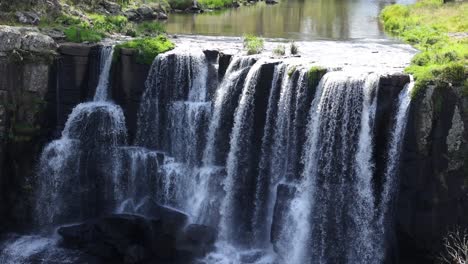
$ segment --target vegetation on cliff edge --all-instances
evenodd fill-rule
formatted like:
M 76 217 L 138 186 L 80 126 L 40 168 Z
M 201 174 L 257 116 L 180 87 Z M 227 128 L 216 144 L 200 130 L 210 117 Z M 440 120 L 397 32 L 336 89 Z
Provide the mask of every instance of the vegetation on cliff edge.
M 413 59 L 406 71 L 414 76 L 416 83 L 412 96 L 416 96 L 419 92 L 431 82 L 436 82 L 451 83 L 457 85 L 467 85 L 468 40 L 466 33 L 468 30 L 468 2 L 443 4 L 442 0 L 421 0 L 415 4 L 407 6 L 398 4 L 389 6 L 384 9 L 381 14 L 381 19 L 387 32 L 402 39 L 406 42 L 412 45 L 421 51 Z
M 262 52 L 264 48 L 264 40 L 261 38 L 253 35 L 247 34 L 243 36 L 243 44 L 244 48 L 247 52 L 248 55 L 258 54 Z
M 158 36 L 153 38 L 146 38 L 136 39 L 120 44 L 115 47 L 115 56 L 120 56 L 121 50 L 122 48 L 133 49 L 138 51 L 137 61 L 138 63 L 147 64 L 151 64 L 157 55 L 173 49 L 175 47 L 174 43 L 170 41 L 167 37 L 163 35 Z

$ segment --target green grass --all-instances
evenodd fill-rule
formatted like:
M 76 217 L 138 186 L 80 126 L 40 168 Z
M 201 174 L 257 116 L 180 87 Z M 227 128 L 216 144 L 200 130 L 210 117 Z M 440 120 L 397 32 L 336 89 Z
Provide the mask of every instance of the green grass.
M 123 16 L 106 16 L 98 14 L 90 14 L 89 17 L 91 21 L 93 29 L 97 31 L 104 32 L 122 32 L 126 26 L 128 22 L 127 18 Z
M 468 53 L 468 38 L 460 39 L 451 38 L 448 33 L 468 32 L 468 19 L 465 18 L 468 13 L 468 2 L 443 4 L 441 0 L 422 0 L 411 6 L 393 5 L 384 8 L 380 17 L 383 23 L 385 30 L 392 35 L 396 36 L 422 51 L 413 58 L 411 64 L 405 71 L 415 76 L 415 88 L 412 93 L 413 97 L 418 95 L 429 83 L 451 83 L 455 85 L 459 85 L 466 81 Z
M 328 70 L 325 68 L 318 66 L 312 66 L 309 70 L 307 74 L 309 85 L 310 88 L 315 88 L 318 84 L 323 76 L 327 73 Z
M 244 48 L 247 52 L 248 55 L 258 54 L 262 52 L 264 48 L 264 41 L 262 38 L 252 35 L 246 34 L 248 35 L 244 35 L 244 38 L 243 42 Z
M 134 49 L 138 51 L 137 62 L 144 64 L 152 64 L 153 60 L 157 55 L 173 49 L 175 47 L 174 43 L 170 41 L 167 37 L 163 35 L 158 36 L 153 38 L 145 38 L 132 40 L 128 42 L 121 44 L 117 45 L 115 49 L 116 56 L 119 56 L 120 52 L 122 48 Z
M 78 26 L 71 26 L 64 30 L 67 41 L 72 42 L 78 43 L 87 42 L 96 43 L 102 40 L 104 36 L 104 34 L 95 30 Z

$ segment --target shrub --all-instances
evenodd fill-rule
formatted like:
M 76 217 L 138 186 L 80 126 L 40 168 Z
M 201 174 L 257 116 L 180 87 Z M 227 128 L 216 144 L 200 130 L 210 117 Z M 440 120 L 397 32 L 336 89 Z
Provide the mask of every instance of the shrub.
M 220 9 L 229 6 L 231 3 L 232 5 L 232 0 L 198 0 L 198 2 L 202 7 L 212 9 Z
M 261 38 L 256 36 L 250 35 L 244 35 L 244 41 L 243 39 L 244 48 L 247 52 L 248 55 L 258 54 L 262 52 L 264 47 L 264 40 Z
M 94 29 L 98 31 L 105 32 L 119 32 L 123 31 L 124 28 L 128 22 L 127 18 L 123 16 L 107 16 L 96 14 L 91 14 L 89 16 L 92 22 L 93 26 Z
M 274 54 L 278 56 L 282 56 L 285 55 L 285 46 L 283 45 L 278 45 L 278 47 L 277 45 L 273 51 L 273 55 Z
M 443 81 L 448 82 L 450 82 L 454 84 L 462 84 L 466 79 L 466 70 L 463 64 L 455 62 L 456 63 L 450 63 L 445 65 L 440 68 L 440 70 L 435 72 L 435 75 Z
M 104 34 L 100 32 L 96 31 L 92 29 L 85 28 L 78 26 L 73 26 L 68 28 L 64 31 L 67 41 L 79 43 L 86 42 L 96 43 L 100 41 L 101 41 L 104 36 Z
M 79 25 L 82 21 L 79 17 L 62 14 L 63 15 L 61 15 L 55 19 L 55 22 L 62 25 Z
M 169 40 L 166 36 L 160 35 L 154 38 L 145 38 L 132 40 L 128 42 L 121 44 L 117 45 L 115 49 L 116 51 L 115 53 L 117 57 L 120 53 L 120 49 L 125 48 L 134 49 L 138 51 L 137 62 L 144 64 L 151 64 L 157 55 L 173 49 L 175 47 L 174 43 Z
M 294 41 L 290 43 L 290 53 L 293 55 L 295 55 L 299 53 L 299 51 L 298 47 Z
M 193 5 L 193 1 L 191 0 L 169 0 L 168 2 L 171 8 L 174 9 L 181 9 L 183 10 L 189 8 Z
M 460 231 L 459 229 L 454 231 L 450 231 L 444 239 L 444 246 L 445 252 L 439 257 L 440 263 L 454 264 L 452 263 L 461 264 L 467 264 L 468 256 L 468 233 L 466 230 Z

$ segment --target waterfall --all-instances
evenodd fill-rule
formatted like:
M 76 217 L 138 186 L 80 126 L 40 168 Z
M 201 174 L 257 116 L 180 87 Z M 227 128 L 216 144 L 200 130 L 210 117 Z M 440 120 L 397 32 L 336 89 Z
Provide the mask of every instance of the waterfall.
M 242 181 L 246 176 L 242 175 L 244 162 L 240 159 L 246 159 L 248 155 L 242 155 L 241 150 L 248 152 L 249 143 L 248 139 L 253 127 L 253 109 L 255 88 L 258 80 L 262 64 L 261 62 L 257 62 L 248 73 L 238 107 L 235 113 L 234 124 L 231 136 L 230 143 L 231 147 L 227 158 L 226 165 L 227 176 L 223 183 L 223 188 L 226 193 L 221 205 L 220 212 L 221 216 L 219 228 L 222 239 L 233 242 L 237 239 L 239 228 L 240 223 L 235 221 L 240 220 L 240 211 L 246 209 L 240 207 L 236 200 L 241 194 Z
M 381 89 L 380 74 L 360 70 L 330 71 L 318 80 L 305 65 L 296 65 L 289 62 L 250 56 L 233 56 L 219 85 L 217 79 L 221 63 L 199 50 L 181 51 L 177 50 L 157 55 L 149 71 L 138 111 L 136 136 L 133 144 L 127 144 L 127 133 L 123 109 L 111 102 L 108 93 L 113 47 L 104 47 L 101 51 L 101 71 L 93 102 L 78 103 L 69 116 L 60 138 L 49 143 L 42 152 L 38 167 L 38 187 L 35 214 L 40 226 L 53 225 L 95 217 L 108 213 L 136 213 L 145 215 L 142 209 L 149 200 L 181 211 L 189 216 L 190 223 L 202 224 L 218 228 L 218 240 L 214 249 L 200 263 L 271 263 L 384 263 L 387 248 L 386 239 L 393 216 L 392 210 L 398 183 L 399 156 L 411 100 L 409 96 L 413 83 L 408 84 L 397 98 L 381 98 L 386 91 Z M 394 100 L 397 104 L 385 148 L 387 161 L 380 165 L 380 135 L 377 131 L 384 120 L 377 113 L 382 100 Z M 37 238 L 25 238 L 44 246 L 56 242 Z
M 285 64 L 275 66 L 274 76 L 271 89 L 267 114 L 267 120 L 264 135 L 262 141 L 262 147 L 258 179 L 256 188 L 254 216 L 252 220 L 255 231 L 255 239 L 257 243 L 268 241 L 270 234 L 270 229 L 277 186 L 281 182 L 291 180 L 297 172 L 296 161 L 297 155 L 294 153 L 297 148 L 294 136 L 299 134 L 298 127 L 300 123 L 298 113 L 306 109 L 301 109 L 299 102 L 302 98 L 308 97 L 303 92 L 307 87 L 306 77 L 307 73 L 305 70 L 297 69 L 292 67 L 288 68 Z
M 121 172 L 122 168 L 120 146 L 126 144 L 126 129 L 123 111 L 120 107 L 110 102 L 106 102 L 107 97 L 108 81 L 112 58 L 112 47 L 103 47 L 101 51 L 101 69 L 100 78 L 94 101 L 78 104 L 72 111 L 65 125 L 61 138 L 53 141 L 46 146 L 41 155 L 38 167 L 38 186 L 36 210 L 36 219 L 39 225 L 47 225 L 72 221 L 113 211 L 117 201 L 121 200 L 122 191 Z
M 374 214 L 374 201 L 371 182 L 373 164 L 370 159 L 372 121 L 375 114 L 378 78 L 374 75 L 334 72 L 326 74 L 319 86 L 310 112 L 311 118 L 309 123 L 308 138 L 304 152 L 304 169 L 302 182 L 298 188 L 298 193 L 291 202 L 286 218 L 293 223 L 284 227 L 280 234 L 279 249 L 291 263 L 304 263 L 312 261 L 319 263 L 354 263 L 362 261 L 372 264 L 372 221 Z
M 176 54 L 164 54 L 157 57 L 152 66 L 146 82 L 146 87 L 138 116 L 138 127 L 136 145 L 160 151 L 164 157 L 159 167 L 159 171 L 156 197 L 158 201 L 165 205 L 185 211 L 196 222 L 208 221 L 207 210 L 211 210 L 209 193 L 211 178 L 223 172 L 219 168 L 201 167 L 206 143 L 206 136 L 212 111 L 211 100 L 208 90 L 209 84 L 208 76 L 209 72 L 207 59 L 202 52 L 195 52 Z
M 106 101 L 108 98 L 108 93 L 109 77 L 110 71 L 112 64 L 114 48 L 113 46 L 106 46 L 101 49 L 100 57 L 101 73 L 99 77 L 99 81 L 94 97 L 94 101 Z
M 228 150 L 222 146 L 229 137 L 230 129 L 222 126 L 224 124 L 231 124 L 233 117 L 232 113 L 240 96 L 244 82 L 251 65 L 256 61 L 250 57 L 235 57 L 226 71 L 225 78 L 216 92 L 213 108 L 213 114 L 210 123 L 207 136 L 207 145 L 204 151 L 203 162 L 206 165 L 224 165 L 224 160 Z
M 406 85 L 400 93 L 398 100 L 398 108 L 395 116 L 387 154 L 387 164 L 384 176 L 384 184 L 381 196 L 381 200 L 379 206 L 379 213 L 377 221 L 377 227 L 380 234 L 381 238 L 387 238 L 389 231 L 393 226 L 392 221 L 393 216 L 392 211 L 395 198 L 398 191 L 398 173 L 400 158 L 401 147 L 404 139 L 408 115 L 411 102 L 411 92 L 414 87 L 414 81 L 412 80 Z M 381 239 L 376 246 L 380 246 L 380 254 L 377 255 L 379 262 L 383 262 L 385 259 L 386 239 Z

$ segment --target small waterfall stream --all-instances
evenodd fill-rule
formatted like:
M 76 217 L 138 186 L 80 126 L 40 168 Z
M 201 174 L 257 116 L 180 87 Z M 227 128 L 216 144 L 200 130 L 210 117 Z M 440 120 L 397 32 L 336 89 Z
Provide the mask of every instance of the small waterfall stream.
M 404 135 L 410 100 L 411 82 L 401 92 L 399 98 L 384 98 L 396 102 L 397 109 L 391 110 L 394 117 L 386 151 L 388 158 L 384 169 L 376 169 L 375 152 L 375 128 L 378 122 L 387 122 L 377 118 L 381 74 L 367 71 L 330 71 L 316 80 L 306 66 L 252 56 L 233 56 L 221 81 L 214 80 L 218 73 L 218 63 L 208 59 L 204 52 L 194 49 L 189 52 L 174 51 L 156 56 L 148 75 L 138 114 L 135 142 L 128 142 L 123 110 L 109 99 L 109 76 L 112 66 L 113 46 L 101 49 L 101 72 L 93 101 L 77 105 L 70 115 L 60 138 L 51 142 L 44 148 L 38 167 L 38 196 L 35 214 L 39 226 L 51 226 L 96 217 L 108 213 L 142 213 L 138 210 L 148 199 L 188 214 L 190 222 L 216 227 L 219 233 L 215 250 L 199 261 L 206 264 L 225 263 L 287 264 L 312 263 L 384 263 L 387 247 L 387 223 L 391 222 L 393 202 L 397 191 L 399 154 Z M 45 247 L 53 242 L 34 238 L 39 247 Z M 383 177 L 383 186 L 376 187 L 376 177 Z M 377 175 L 377 171 L 384 171 L 384 175 Z

